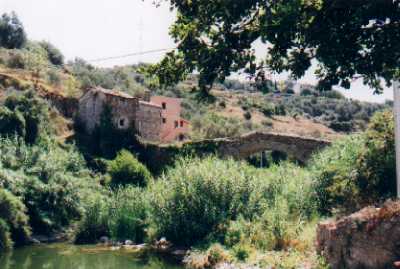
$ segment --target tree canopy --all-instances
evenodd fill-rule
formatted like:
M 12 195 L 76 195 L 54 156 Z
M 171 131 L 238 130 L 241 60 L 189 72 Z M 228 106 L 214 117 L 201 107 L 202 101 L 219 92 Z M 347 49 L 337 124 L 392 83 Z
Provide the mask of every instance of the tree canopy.
M 4 13 L 0 18 L 0 47 L 4 47 L 8 49 L 20 48 L 25 45 L 27 39 L 25 31 L 23 25 L 14 12 L 10 14 Z
M 318 63 L 315 73 L 319 80 L 319 88 L 325 90 L 331 89 L 334 84 L 348 89 L 355 78 L 362 78 L 364 83 L 380 92 L 382 78 L 389 86 L 400 65 L 400 0 L 351 0 L 213 0 L 164 0 L 170 3 L 172 9 L 177 11 L 177 17 L 169 32 L 177 44 L 177 49 L 167 54 L 163 60 L 150 68 L 150 73 L 155 74 L 161 84 L 167 85 L 176 83 L 192 72 L 199 72 L 199 85 L 202 90 L 208 91 L 215 80 L 223 80 L 233 72 L 242 71 L 253 76 L 257 80 L 263 80 L 267 73 L 289 71 L 294 79 L 301 78 L 314 62 Z M 260 41 L 266 45 L 265 58 L 256 59 L 252 46 L 256 41 Z

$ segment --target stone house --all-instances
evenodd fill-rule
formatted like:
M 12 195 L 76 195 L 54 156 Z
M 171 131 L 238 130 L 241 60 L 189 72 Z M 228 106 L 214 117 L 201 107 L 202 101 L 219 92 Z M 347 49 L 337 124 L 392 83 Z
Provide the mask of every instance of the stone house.
M 119 91 L 104 89 L 100 87 L 96 87 L 88 90 L 79 100 L 79 110 L 78 115 L 85 128 L 86 132 L 91 133 L 100 124 L 101 116 L 106 106 L 109 106 L 112 116 L 112 121 L 115 127 L 122 130 L 132 130 L 132 135 L 136 134 L 145 140 L 156 142 L 171 142 L 175 140 L 184 140 L 187 136 L 189 123 L 180 118 L 181 107 L 180 106 L 180 100 L 175 98 L 159 97 L 151 97 L 148 95 L 141 99 Z
M 189 133 L 190 123 L 186 120 L 181 117 L 181 99 L 177 98 L 173 98 L 162 96 L 152 96 L 150 99 L 152 103 L 156 104 L 162 107 L 162 119 L 161 138 L 161 142 L 167 143 L 174 141 L 182 141 L 187 139 Z
M 119 91 L 103 89 L 104 88 L 96 87 L 87 91 L 79 100 L 79 118 L 88 133 L 90 133 L 100 124 L 101 116 L 107 104 L 111 110 L 112 120 L 115 127 L 122 130 L 126 130 L 130 129 L 134 132 L 132 135 L 139 134 L 144 140 L 155 141 L 159 141 L 160 137 L 162 122 L 161 112 L 162 110 L 161 106 L 148 102 Z

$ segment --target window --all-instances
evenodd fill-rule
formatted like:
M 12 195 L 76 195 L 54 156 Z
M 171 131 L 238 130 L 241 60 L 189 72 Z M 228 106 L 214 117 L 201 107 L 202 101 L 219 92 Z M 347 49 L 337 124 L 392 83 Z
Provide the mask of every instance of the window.
M 124 127 L 125 125 L 125 119 L 120 119 L 119 121 L 119 125 L 120 127 Z
M 186 137 L 182 134 L 180 134 L 179 137 L 179 141 L 183 141 L 185 138 Z
M 183 127 L 184 126 L 184 122 L 182 121 L 180 121 L 180 127 Z
M 164 109 L 166 109 L 166 103 L 164 101 L 162 104 L 162 109 L 166 110 Z
M 165 124 L 166 124 L 166 120 L 167 122 L 166 118 L 162 118 L 162 123 Z
M 175 128 L 178 128 L 179 126 L 179 125 L 178 121 L 175 121 Z

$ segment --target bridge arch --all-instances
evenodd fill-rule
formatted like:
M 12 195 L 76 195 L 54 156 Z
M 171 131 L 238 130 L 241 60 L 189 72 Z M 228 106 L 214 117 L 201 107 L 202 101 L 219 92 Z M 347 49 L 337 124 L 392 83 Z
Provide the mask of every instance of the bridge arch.
M 297 136 L 298 135 L 263 132 L 256 131 L 239 137 L 218 139 L 213 140 L 216 144 L 216 153 L 224 157 L 232 157 L 236 159 L 244 159 L 254 154 L 264 151 L 276 151 L 283 152 L 303 163 L 307 161 L 313 153 L 331 144 L 331 142 L 327 140 Z

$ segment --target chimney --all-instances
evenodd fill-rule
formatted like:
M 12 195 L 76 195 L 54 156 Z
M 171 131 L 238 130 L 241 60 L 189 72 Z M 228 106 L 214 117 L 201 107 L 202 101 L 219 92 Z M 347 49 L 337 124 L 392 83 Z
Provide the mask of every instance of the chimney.
M 150 102 L 151 94 L 152 93 L 148 90 L 145 90 L 143 96 L 143 101 Z

